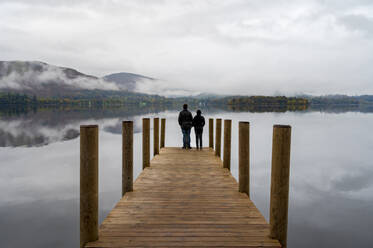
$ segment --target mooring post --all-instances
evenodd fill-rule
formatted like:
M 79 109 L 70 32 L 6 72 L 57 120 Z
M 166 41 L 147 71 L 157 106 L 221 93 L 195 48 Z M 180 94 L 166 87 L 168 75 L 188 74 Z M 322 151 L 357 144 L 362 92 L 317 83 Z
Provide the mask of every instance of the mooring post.
M 214 140 L 213 141 L 214 137 L 213 135 L 214 127 L 214 119 L 210 118 L 209 121 L 209 147 L 212 148 L 213 148 L 213 144 Z
M 239 122 L 239 192 L 244 193 L 246 193 L 250 198 L 250 123 L 248 122 Z
M 143 169 L 150 166 L 150 119 L 148 118 L 143 118 L 143 125 L 142 142 L 143 160 Z
M 227 168 L 230 172 L 231 154 L 231 130 L 232 120 L 224 120 L 224 150 L 223 164 L 223 168 Z
M 82 125 L 80 128 L 80 247 L 82 247 L 88 242 L 94 241 L 98 239 L 98 125 Z
M 133 191 L 133 121 L 123 121 L 122 124 L 122 196 L 124 196 L 126 192 L 130 192 Z
M 158 154 L 159 154 L 159 118 L 154 118 L 153 123 L 154 123 L 153 128 L 153 146 L 154 146 L 153 150 L 153 154 L 154 156 Z
M 281 245 L 286 248 L 287 244 L 287 233 L 288 211 L 289 189 L 290 159 L 291 133 L 291 127 L 287 125 L 274 125 L 273 130 L 272 162 L 271 181 L 270 215 L 270 238 L 278 239 Z
M 215 143 L 216 141 L 215 146 L 215 154 L 216 156 L 221 157 L 221 129 L 222 119 L 216 119 L 216 128 Z
M 163 148 L 165 147 L 165 132 L 166 120 L 167 119 L 163 118 L 161 120 L 161 138 L 160 147 Z

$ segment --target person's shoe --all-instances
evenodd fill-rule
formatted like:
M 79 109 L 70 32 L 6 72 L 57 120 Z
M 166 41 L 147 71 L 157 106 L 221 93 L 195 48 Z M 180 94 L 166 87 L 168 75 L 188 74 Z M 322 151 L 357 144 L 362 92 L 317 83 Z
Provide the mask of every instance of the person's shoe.
M 184 147 L 183 145 L 182 149 L 186 149 L 185 145 Z

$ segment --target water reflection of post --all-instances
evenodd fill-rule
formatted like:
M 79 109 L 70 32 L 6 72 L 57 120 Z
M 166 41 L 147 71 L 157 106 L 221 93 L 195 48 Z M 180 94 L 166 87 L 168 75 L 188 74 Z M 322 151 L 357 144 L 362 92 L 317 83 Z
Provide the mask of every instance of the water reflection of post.
M 126 192 L 130 192 L 133 191 L 133 121 L 123 121 L 122 124 L 122 196 L 124 196 Z
M 214 136 L 213 138 L 214 124 L 214 119 L 210 118 L 209 121 L 209 147 L 212 148 L 213 148 L 213 144 L 214 140 L 213 141 Z
M 98 240 L 98 126 L 95 125 L 80 126 L 80 247 L 82 247 L 88 242 Z
M 223 168 L 227 168 L 230 172 L 231 154 L 231 130 L 232 120 L 224 120 L 224 139 L 223 164 Z
M 158 154 L 159 154 L 159 118 L 154 118 L 153 133 L 153 147 L 154 145 L 153 154 L 154 156 Z
M 250 198 L 250 123 L 248 122 L 239 122 L 239 192 L 244 193 L 246 193 Z
M 272 164 L 271 179 L 271 189 L 270 212 L 270 238 L 278 239 L 282 246 L 286 248 L 287 244 L 287 233 L 288 211 L 289 187 L 290 156 L 291 134 L 291 127 L 287 125 L 274 125 L 273 130 Z
M 150 119 L 148 118 L 143 118 L 143 128 L 142 141 L 143 159 L 143 169 L 150 166 Z
M 167 119 L 163 118 L 161 120 L 161 135 L 160 148 L 164 148 L 165 146 L 165 132 L 166 120 Z
M 216 132 L 215 139 L 216 143 L 215 144 L 215 155 L 219 157 L 221 157 L 221 129 L 222 119 L 216 119 Z

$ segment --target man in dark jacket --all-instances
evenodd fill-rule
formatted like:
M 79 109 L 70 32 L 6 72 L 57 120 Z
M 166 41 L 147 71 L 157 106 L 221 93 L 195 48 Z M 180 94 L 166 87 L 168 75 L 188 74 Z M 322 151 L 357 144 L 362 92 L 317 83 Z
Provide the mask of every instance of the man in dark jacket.
M 183 149 L 191 149 L 190 142 L 190 133 L 193 123 L 193 118 L 192 114 L 188 111 L 188 105 L 186 104 L 183 105 L 183 110 L 179 113 L 178 122 L 182 130 L 183 136 Z
M 198 149 L 202 149 L 202 138 L 203 128 L 205 124 L 205 120 L 203 116 L 201 114 L 201 110 L 197 110 L 197 114 L 194 118 L 193 120 L 193 124 L 195 132 L 196 138 L 196 148 Z

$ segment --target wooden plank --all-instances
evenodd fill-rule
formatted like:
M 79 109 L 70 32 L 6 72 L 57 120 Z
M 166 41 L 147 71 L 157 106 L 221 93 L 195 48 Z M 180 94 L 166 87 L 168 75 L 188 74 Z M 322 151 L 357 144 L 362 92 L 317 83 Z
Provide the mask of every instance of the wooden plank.
M 98 241 L 87 243 L 86 247 L 205 247 L 281 247 L 277 240 L 269 238 L 269 226 L 260 212 L 244 193 L 239 193 L 237 183 L 229 171 L 223 168 L 222 162 L 214 153 L 213 149 L 193 150 L 183 150 L 179 148 L 162 148 L 159 155 L 152 159 L 149 167 L 145 168 L 134 183 L 134 191 L 128 193 L 119 201 L 100 226 Z

